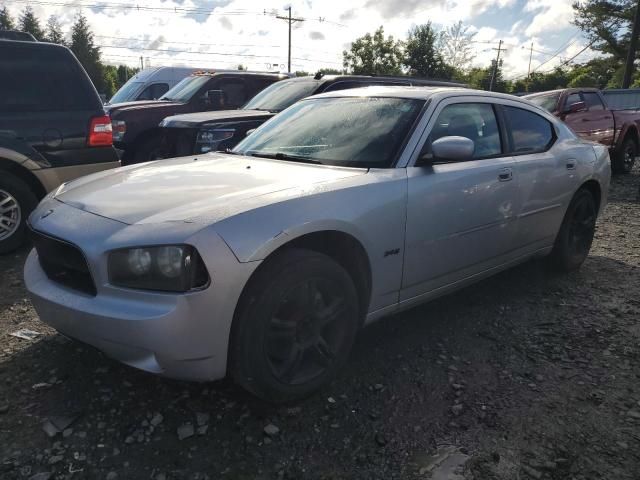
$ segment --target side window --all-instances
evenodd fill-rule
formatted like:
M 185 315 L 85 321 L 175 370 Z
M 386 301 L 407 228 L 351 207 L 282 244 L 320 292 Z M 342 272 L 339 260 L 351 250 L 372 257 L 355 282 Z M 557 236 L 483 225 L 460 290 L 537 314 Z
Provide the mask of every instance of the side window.
M 554 134 L 553 125 L 549 121 L 537 114 L 520 108 L 504 106 L 504 110 L 511 134 L 514 153 L 531 153 L 546 151 L 554 141 Z
M 575 103 L 583 101 L 581 96 L 580 93 L 571 93 L 566 99 L 565 104 L 565 108 L 567 108 L 571 105 Z
M 33 48 L 2 46 L 2 53 L 0 57 L 0 112 L 28 112 L 96 109 L 99 100 L 89 82 L 68 50 L 54 48 Z
M 428 137 L 420 155 L 422 157 L 431 155 L 431 146 L 434 141 L 446 136 L 460 136 L 468 138 L 474 142 L 475 146 L 473 159 L 480 159 L 499 155 L 503 152 L 500 134 L 493 106 L 485 103 L 460 103 L 446 106 L 440 113 Z
M 247 100 L 246 86 L 244 80 L 235 78 L 228 78 L 220 81 L 217 86 L 222 92 L 224 108 L 229 109 L 240 108 Z
M 250 98 L 263 90 L 272 84 L 273 84 L 275 79 L 265 78 L 251 78 L 251 84 L 250 88 L 253 90 L 249 94 Z
M 147 87 L 138 95 L 137 100 L 155 100 L 159 98 L 170 89 L 167 83 L 155 83 Z
M 605 108 L 603 103 L 600 98 L 598 94 L 593 92 L 584 92 L 583 97 L 586 104 L 587 109 L 591 111 L 604 110 Z

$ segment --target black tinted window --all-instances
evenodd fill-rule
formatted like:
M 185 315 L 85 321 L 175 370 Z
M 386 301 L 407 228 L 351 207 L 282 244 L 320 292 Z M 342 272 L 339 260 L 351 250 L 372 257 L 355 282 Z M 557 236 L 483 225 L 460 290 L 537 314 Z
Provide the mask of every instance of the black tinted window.
M 147 86 L 143 91 L 137 98 L 137 100 L 156 100 L 163 96 L 169 89 L 169 85 L 166 83 L 157 83 Z
M 515 153 L 526 153 L 543 151 L 547 149 L 553 141 L 554 136 L 552 124 L 544 118 L 532 112 L 518 108 L 505 106 L 504 110 L 511 134 L 513 145 L 513 149 Z
M 392 82 L 370 81 L 339 81 L 332 84 L 327 87 L 324 91 L 326 92 L 357 88 L 371 86 L 406 86 L 410 85 L 406 82 Z
M 597 93 L 592 92 L 586 92 L 582 94 L 587 108 L 592 111 L 597 110 L 603 110 L 605 108 Z
M 55 48 L 31 48 L 3 46 L 0 58 L 0 112 L 22 112 L 45 111 L 78 110 L 93 109 L 99 106 L 99 101 L 88 79 L 68 50 Z
M 238 108 L 246 102 L 247 96 L 245 82 L 241 79 L 224 79 L 219 82 L 218 87 L 223 93 L 224 103 L 225 108 Z
M 421 153 L 421 157 L 431 154 L 431 146 L 434 141 L 446 136 L 460 136 L 468 138 L 473 141 L 475 146 L 473 159 L 479 159 L 499 155 L 502 151 L 500 133 L 492 104 L 472 103 L 448 105 L 441 111 Z

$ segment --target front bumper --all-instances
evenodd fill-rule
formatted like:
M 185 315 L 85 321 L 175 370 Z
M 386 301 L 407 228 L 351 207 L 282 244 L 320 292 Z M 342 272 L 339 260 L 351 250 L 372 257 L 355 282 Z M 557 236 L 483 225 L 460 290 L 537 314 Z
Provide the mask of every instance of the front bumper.
M 84 252 L 96 285 L 97 295 L 93 297 L 50 280 L 40 265 L 37 252 L 33 250 L 28 256 L 24 271 L 25 283 L 40 319 L 65 335 L 96 347 L 112 358 L 139 369 L 177 379 L 204 381 L 220 379 L 226 375 L 228 343 L 235 307 L 244 285 L 258 263 L 240 263 L 220 238 L 209 227 L 192 235 L 185 242 L 197 248 L 211 275 L 211 286 L 205 290 L 183 294 L 140 291 L 114 287 L 108 283 L 106 252 L 116 245 L 125 246 L 149 243 L 148 237 L 163 244 L 162 234 L 148 235 L 137 244 L 132 238 L 141 236 L 141 230 L 152 230 L 154 226 L 127 225 L 97 216 L 52 200 L 45 200 L 32 215 L 31 222 L 34 229 L 77 245 Z M 38 214 L 52 206 L 54 213 L 41 219 Z M 164 233 L 169 237 L 175 237 L 175 233 Z

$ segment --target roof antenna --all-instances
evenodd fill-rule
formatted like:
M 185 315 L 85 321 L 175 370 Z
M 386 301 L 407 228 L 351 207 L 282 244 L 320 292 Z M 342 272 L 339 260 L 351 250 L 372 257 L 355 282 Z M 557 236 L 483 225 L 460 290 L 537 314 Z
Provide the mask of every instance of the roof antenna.
M 314 78 L 315 80 L 319 80 L 324 76 L 324 72 L 320 71 L 319 71 L 315 74 Z

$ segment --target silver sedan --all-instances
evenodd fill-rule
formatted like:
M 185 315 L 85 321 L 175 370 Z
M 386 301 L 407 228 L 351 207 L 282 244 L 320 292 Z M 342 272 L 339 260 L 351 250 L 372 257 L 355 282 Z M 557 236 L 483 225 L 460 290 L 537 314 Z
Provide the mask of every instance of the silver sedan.
M 373 87 L 314 96 L 295 104 L 253 132 L 231 152 L 159 161 L 100 173 L 67 183 L 44 199 L 29 219 L 35 246 L 25 265 L 25 281 L 41 319 L 66 335 L 92 345 L 130 366 L 175 378 L 206 381 L 230 375 L 242 386 L 268 401 L 286 401 L 306 396 L 331 379 L 346 361 L 358 329 L 375 320 L 450 292 L 531 258 L 546 256 L 557 269 L 568 271 L 580 267 L 590 251 L 597 216 L 605 206 L 610 176 L 607 148 L 582 141 L 557 119 L 529 102 L 510 96 L 456 88 Z

